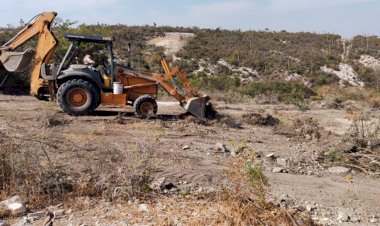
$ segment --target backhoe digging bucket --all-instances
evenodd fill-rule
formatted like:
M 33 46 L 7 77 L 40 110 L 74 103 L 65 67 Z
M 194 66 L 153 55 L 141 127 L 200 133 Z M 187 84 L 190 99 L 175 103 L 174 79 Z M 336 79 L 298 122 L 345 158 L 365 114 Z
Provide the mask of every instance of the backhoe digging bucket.
M 204 119 L 209 118 L 210 114 L 212 114 L 212 108 L 210 98 L 210 97 L 206 95 L 202 97 L 194 97 L 187 100 L 185 104 L 181 104 L 182 107 L 195 116 L 199 118 Z
M 31 61 L 34 55 L 34 51 L 32 49 L 28 49 L 23 52 L 11 52 L 5 51 L 1 53 L 0 59 L 4 66 L 7 71 L 12 72 L 24 72 Z

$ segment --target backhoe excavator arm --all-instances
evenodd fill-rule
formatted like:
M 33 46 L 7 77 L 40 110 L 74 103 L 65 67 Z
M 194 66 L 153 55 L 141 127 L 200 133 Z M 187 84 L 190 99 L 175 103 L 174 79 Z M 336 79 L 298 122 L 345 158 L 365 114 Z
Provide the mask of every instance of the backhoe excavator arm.
M 7 70 L 13 72 L 21 72 L 25 70 L 33 55 L 31 50 L 26 50 L 25 52 L 21 53 L 14 52 L 17 48 L 24 44 L 34 37 L 38 35 L 38 40 L 34 56 L 34 62 L 31 75 L 31 94 L 37 97 L 41 97 L 42 93 L 42 88 L 46 88 L 49 86 L 47 81 L 41 77 L 41 67 L 43 63 L 48 64 L 58 44 L 57 40 L 49 29 L 57 13 L 53 12 L 44 12 L 34 18 L 15 36 L 2 46 L 0 47 L 1 53 L 0 59 Z
M 210 97 L 199 92 L 196 89 L 178 67 L 170 68 L 169 64 L 166 60 L 162 60 L 161 63 L 165 73 L 164 75 L 148 72 L 144 72 L 127 69 L 119 69 L 117 75 L 118 79 L 122 81 L 124 74 L 144 78 L 150 80 L 157 83 L 168 93 L 173 97 L 179 101 L 181 106 L 188 111 L 199 118 L 207 118 L 211 117 L 214 113 L 210 99 Z M 124 87 L 128 89 L 130 87 Z

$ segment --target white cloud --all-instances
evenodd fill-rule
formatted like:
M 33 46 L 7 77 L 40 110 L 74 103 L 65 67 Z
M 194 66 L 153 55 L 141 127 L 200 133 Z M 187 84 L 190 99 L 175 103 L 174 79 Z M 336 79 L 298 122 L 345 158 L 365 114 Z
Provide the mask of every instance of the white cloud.
M 345 6 L 354 4 L 358 4 L 368 2 L 373 2 L 373 0 L 268 0 L 267 4 L 267 8 L 272 11 L 279 11 L 283 12 L 296 11 L 314 9 L 333 7 L 341 6 Z

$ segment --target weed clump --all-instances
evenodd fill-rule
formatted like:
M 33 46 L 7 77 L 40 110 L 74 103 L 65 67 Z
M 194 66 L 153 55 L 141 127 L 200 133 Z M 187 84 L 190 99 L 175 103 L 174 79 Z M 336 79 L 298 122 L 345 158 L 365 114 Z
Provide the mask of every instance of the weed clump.
M 244 122 L 251 125 L 258 125 L 269 126 L 273 126 L 279 124 L 280 120 L 276 118 L 269 114 L 265 115 L 267 116 L 262 116 L 261 114 L 255 113 L 249 113 L 251 114 L 246 114 L 242 116 Z

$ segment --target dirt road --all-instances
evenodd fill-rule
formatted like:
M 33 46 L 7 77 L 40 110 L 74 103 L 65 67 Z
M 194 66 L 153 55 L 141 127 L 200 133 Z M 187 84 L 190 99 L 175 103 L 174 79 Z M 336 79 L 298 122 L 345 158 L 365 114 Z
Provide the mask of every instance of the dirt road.
M 135 117 L 131 107 L 113 109 L 101 107 L 93 116 L 74 117 L 64 114 L 54 103 L 42 102 L 28 96 L 10 96 L 0 95 L 0 131 L 15 138 L 26 139 L 42 139 L 56 142 L 57 147 L 46 150 L 52 162 L 61 165 L 71 174 L 102 171 L 92 180 L 105 181 L 115 175 L 128 177 L 148 167 L 154 181 L 163 177 L 167 184 L 172 184 L 181 193 L 211 191 L 221 186 L 229 186 L 230 182 L 226 175 L 226 164 L 230 159 L 243 158 L 246 153 L 254 153 L 265 168 L 265 174 L 269 179 L 269 189 L 268 199 L 290 208 L 298 208 L 311 214 L 316 221 L 325 224 L 344 224 L 363 225 L 380 223 L 380 181 L 378 177 L 369 177 L 355 170 L 345 174 L 329 173 L 327 168 L 318 162 L 318 154 L 334 146 L 351 124 L 344 110 L 317 109 L 301 112 L 291 106 L 281 105 L 228 104 L 216 103 L 216 109 L 221 114 L 227 116 L 229 120 L 214 122 L 205 125 L 197 122 L 192 117 L 184 116 L 185 111 L 175 102 L 160 102 L 157 119 L 143 120 Z M 71 210 L 57 221 L 57 225 L 76 225 L 81 222 L 90 225 L 117 225 L 123 222 L 154 223 L 154 217 L 139 210 L 139 201 L 115 204 L 104 201 L 95 201 L 89 198 L 81 204 L 81 209 Z M 323 140 L 307 139 L 289 135 L 272 126 L 251 125 L 241 120 L 245 114 L 255 113 L 270 114 L 280 119 L 283 125 L 291 119 L 311 116 L 328 135 L 324 135 Z M 161 208 L 159 203 L 153 203 L 148 207 L 156 210 Z M 185 203 L 175 205 L 176 210 L 183 210 Z M 100 153 L 94 152 L 94 146 L 105 149 Z M 143 214 L 141 219 L 133 218 L 134 214 Z M 39 156 L 40 150 L 30 148 Z M 197 214 L 196 210 L 189 210 L 189 214 Z M 276 167 L 284 168 L 277 174 Z M 222 144 L 226 150 L 218 149 Z M 112 182 L 103 186 L 113 186 Z

